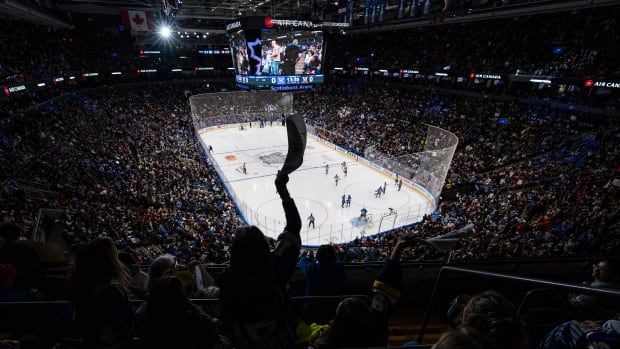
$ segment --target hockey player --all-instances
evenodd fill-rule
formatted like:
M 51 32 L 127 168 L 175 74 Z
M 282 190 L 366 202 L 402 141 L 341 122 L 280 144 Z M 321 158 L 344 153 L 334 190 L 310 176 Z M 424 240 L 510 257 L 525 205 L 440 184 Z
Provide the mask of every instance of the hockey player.
M 337 186 L 340 179 L 340 178 L 337 173 L 334 177 L 335 182 L 336 186 Z
M 312 213 L 311 213 L 309 217 L 307 218 L 309 222 L 308 227 L 309 229 L 311 225 L 314 230 L 315 226 L 315 218 Z
M 346 178 L 348 171 L 346 164 L 343 168 L 344 175 Z
M 380 186 L 375 192 L 375 198 L 380 198 L 380 197 L 382 193 L 382 187 Z
M 341 169 L 342 167 L 343 171 L 346 166 L 346 161 L 343 161 L 341 164 Z
M 366 214 L 368 213 L 368 209 L 367 211 L 366 207 L 362 207 L 362 209 L 360 211 L 360 220 L 364 219 L 365 220 L 366 218 Z
M 395 177 L 395 183 L 393 184 L 398 185 L 399 181 L 399 177 L 398 172 Z
M 402 187 L 402 183 L 403 185 L 402 180 L 403 179 L 399 180 L 398 185 L 398 191 L 400 191 Z
M 344 208 L 346 203 L 346 197 L 343 193 L 341 203 L 341 208 Z
M 387 182 L 384 182 L 383 188 L 382 191 L 385 196 L 386 191 L 387 183 Z
M 346 202 L 346 207 L 350 207 L 351 205 L 351 196 L 350 193 L 347 197 Z
M 247 171 L 246 164 L 245 161 L 242 166 L 242 171 L 244 175 L 247 175 Z

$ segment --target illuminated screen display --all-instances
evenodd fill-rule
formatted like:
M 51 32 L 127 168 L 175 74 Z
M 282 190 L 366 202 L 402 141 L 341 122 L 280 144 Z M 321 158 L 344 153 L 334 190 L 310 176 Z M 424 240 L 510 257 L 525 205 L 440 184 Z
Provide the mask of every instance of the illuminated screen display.
M 243 20 L 237 24 L 233 23 L 228 31 L 231 52 L 237 85 L 246 89 L 263 89 L 282 90 L 311 89 L 313 85 L 320 84 L 324 82 L 323 69 L 323 63 L 325 51 L 323 39 L 323 31 L 318 28 L 301 28 L 272 25 L 268 26 L 271 22 L 264 22 L 260 21 L 260 25 L 245 25 Z
M 323 38 L 322 31 L 304 31 L 300 30 L 285 32 L 273 30 L 264 30 L 262 34 L 262 53 L 260 71 L 262 75 L 320 75 L 322 71 L 322 58 Z

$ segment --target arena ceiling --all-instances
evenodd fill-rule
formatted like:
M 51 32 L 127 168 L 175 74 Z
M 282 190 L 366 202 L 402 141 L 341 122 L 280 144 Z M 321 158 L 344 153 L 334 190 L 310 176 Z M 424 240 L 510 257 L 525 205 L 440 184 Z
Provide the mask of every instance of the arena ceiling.
M 223 29 L 226 24 L 239 17 L 246 16 L 255 16 L 267 15 L 276 18 L 309 19 L 311 14 L 313 1 L 307 0 L 184 0 L 176 13 L 175 21 L 179 27 L 184 28 Z M 161 0 L 55 0 L 57 7 L 65 11 L 73 13 L 111 14 L 117 14 L 119 10 L 159 10 Z M 315 3 L 321 6 L 334 6 L 335 0 L 316 0 Z

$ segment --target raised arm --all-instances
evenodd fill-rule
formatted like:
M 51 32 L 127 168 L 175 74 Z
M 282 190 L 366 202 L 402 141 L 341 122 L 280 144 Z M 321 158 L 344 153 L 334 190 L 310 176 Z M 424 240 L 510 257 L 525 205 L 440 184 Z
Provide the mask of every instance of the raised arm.
M 299 238 L 299 234 L 301 229 L 301 218 L 297 208 L 294 202 L 289 193 L 286 185 L 289 179 L 287 174 L 282 175 L 278 174 L 275 181 L 276 189 L 282 201 L 283 208 L 285 212 L 286 220 L 286 225 L 284 231 L 296 236 Z
M 286 220 L 286 225 L 283 231 L 278 237 L 276 246 L 273 252 L 272 252 L 276 262 L 275 266 L 277 271 L 278 283 L 282 286 L 287 283 L 295 269 L 300 250 L 301 244 L 300 232 L 301 228 L 301 218 L 295 203 L 291 197 L 286 186 L 289 179 L 287 174 L 281 175 L 278 173 L 275 183 L 277 191 L 282 201 L 282 205 L 285 212 Z
M 402 284 L 402 276 L 400 264 L 400 259 L 403 251 L 408 247 L 413 245 L 415 240 L 407 236 L 402 236 L 398 241 L 392 251 L 390 258 L 386 261 L 380 274 L 374 282 L 371 295 L 371 299 L 370 312 L 376 333 L 374 333 L 375 339 L 378 343 L 387 343 L 389 318 L 396 303 L 400 299 Z

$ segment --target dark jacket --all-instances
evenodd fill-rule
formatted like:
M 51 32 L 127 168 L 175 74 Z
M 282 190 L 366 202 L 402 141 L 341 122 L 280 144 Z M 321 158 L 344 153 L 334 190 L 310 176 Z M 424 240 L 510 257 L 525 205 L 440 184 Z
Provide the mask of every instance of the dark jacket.
M 273 284 L 254 285 L 240 284 L 236 281 L 232 272 L 229 268 L 225 269 L 218 279 L 222 312 L 226 335 L 234 339 L 236 348 L 288 348 L 294 344 L 294 332 L 289 320 L 290 315 L 288 298 L 286 292 L 286 286 L 296 268 L 297 258 L 300 251 L 301 241 L 299 233 L 301 229 L 301 219 L 295 204 L 291 198 L 285 198 L 282 202 L 287 221 L 287 225 L 278 237 L 275 248 L 271 251 L 272 265 L 274 269 L 274 277 Z M 242 320 L 235 314 L 243 314 Z

